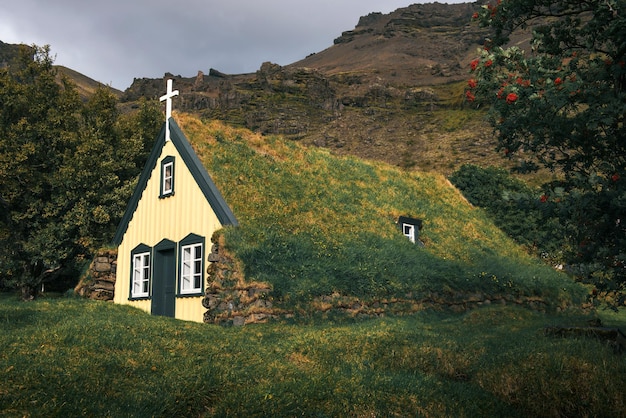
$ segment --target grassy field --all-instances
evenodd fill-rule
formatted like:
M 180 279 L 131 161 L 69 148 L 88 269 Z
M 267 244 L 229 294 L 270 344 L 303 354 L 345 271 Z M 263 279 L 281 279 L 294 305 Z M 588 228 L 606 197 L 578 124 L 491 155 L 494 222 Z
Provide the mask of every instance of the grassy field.
M 555 338 L 542 335 L 546 325 L 585 323 L 591 316 L 546 314 L 514 307 L 488 307 L 461 314 L 424 311 L 405 317 L 388 317 L 356 322 L 280 323 L 227 328 L 155 317 L 126 306 L 71 298 L 43 298 L 31 303 L 20 302 L 13 296 L 0 293 L 0 417 L 100 416 L 105 417 L 200 416 L 213 417 L 269 416 L 352 417 L 396 416 L 453 417 L 523 417 L 626 416 L 626 360 L 600 341 L 584 338 Z M 606 325 L 626 327 L 625 316 L 600 311 Z

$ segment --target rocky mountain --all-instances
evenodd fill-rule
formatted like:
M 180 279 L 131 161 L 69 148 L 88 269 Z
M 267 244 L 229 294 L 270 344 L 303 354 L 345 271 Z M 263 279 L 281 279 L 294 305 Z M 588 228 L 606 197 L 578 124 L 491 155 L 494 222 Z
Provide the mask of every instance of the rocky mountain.
M 371 82 L 380 81 L 397 86 L 433 85 L 462 79 L 466 77 L 467 64 L 475 54 L 477 48 L 483 43 L 486 32 L 470 22 L 473 14 L 479 7 L 473 3 L 455 4 L 429 3 L 431 4 L 417 4 L 397 10 L 389 14 L 373 13 L 360 18 L 354 30 L 344 31 L 341 36 L 335 39 L 333 46 L 319 53 L 310 55 L 305 59 L 289 66 L 314 68 L 326 74 L 357 73 L 364 75 Z
M 161 79 L 138 78 L 120 96 L 123 107 L 132 108 L 141 97 L 157 98 L 162 95 L 165 78 L 173 78 L 180 95 L 176 100 L 175 109 L 218 120 L 266 134 L 279 134 L 307 144 L 325 147 L 338 154 L 353 154 L 364 158 L 381 160 L 411 169 L 432 170 L 449 173 L 465 162 L 484 163 L 505 162 L 496 154 L 491 132 L 479 113 L 467 108 L 463 98 L 465 81 L 469 76 L 469 63 L 476 55 L 487 33 L 472 22 L 472 14 L 480 7 L 478 3 L 452 4 L 431 3 L 411 5 L 388 14 L 374 13 L 361 17 L 354 29 L 345 31 L 336 38 L 333 45 L 300 61 L 284 66 L 266 62 L 253 74 L 226 74 L 214 68 L 190 77 L 166 73 Z M 524 40 L 523 36 L 514 40 L 519 43 Z
M 304 143 L 329 148 L 333 153 L 357 155 L 364 158 L 381 160 L 408 168 L 449 172 L 465 162 L 492 162 L 496 157 L 490 130 L 480 118 L 472 119 L 464 108 L 463 93 L 471 59 L 475 57 L 486 35 L 485 31 L 472 22 L 472 14 L 480 7 L 477 3 L 453 4 L 432 3 L 411 5 L 388 14 L 374 13 L 361 17 L 354 29 L 343 32 L 329 48 L 286 66 L 266 62 L 253 74 L 225 74 L 215 69 L 200 72 L 194 77 L 183 77 L 165 73 L 164 78 L 174 78 L 176 87 L 181 93 L 175 108 L 268 134 L 279 134 Z M 141 97 L 157 98 L 163 93 L 163 79 L 136 79 L 122 96 L 122 101 L 130 105 Z

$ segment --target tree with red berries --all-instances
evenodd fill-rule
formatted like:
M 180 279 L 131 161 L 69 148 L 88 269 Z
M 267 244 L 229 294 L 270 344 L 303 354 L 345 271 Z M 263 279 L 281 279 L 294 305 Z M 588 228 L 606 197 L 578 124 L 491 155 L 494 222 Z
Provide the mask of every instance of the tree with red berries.
M 615 292 L 624 291 L 626 280 L 626 0 L 560 0 L 499 0 L 486 3 L 474 17 L 482 26 L 492 28 L 492 37 L 487 39 L 479 57 L 470 64 L 471 77 L 466 94 L 467 99 L 490 106 L 489 119 L 497 134 L 500 148 L 506 155 L 519 161 L 520 169 L 531 170 L 546 166 L 563 177 L 558 186 L 562 220 L 568 224 L 567 245 L 567 261 L 581 277 L 592 280 L 601 290 Z M 516 46 L 508 46 L 511 34 L 519 30 L 526 30 L 533 34 L 530 46 L 524 50 Z M 544 200 L 556 198 L 554 184 L 542 194 Z

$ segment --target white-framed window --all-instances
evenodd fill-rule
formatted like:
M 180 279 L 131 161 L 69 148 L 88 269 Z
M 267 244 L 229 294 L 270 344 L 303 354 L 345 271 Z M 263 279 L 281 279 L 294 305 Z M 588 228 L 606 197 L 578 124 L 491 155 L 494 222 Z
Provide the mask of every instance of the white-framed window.
M 168 197 L 174 194 L 175 167 L 175 162 L 174 157 L 168 156 L 163 159 L 161 163 L 161 180 L 160 197 L 163 198 Z
M 421 246 L 423 245 L 419 238 L 420 232 L 423 224 L 422 220 L 405 216 L 400 216 L 398 219 L 397 224 L 402 234 L 410 240 L 414 244 Z
M 402 225 L 402 231 L 405 236 L 412 242 L 415 243 L 415 225 L 404 223 Z
M 172 192 L 173 186 L 173 162 L 170 162 L 164 165 L 163 186 L 163 194 L 169 194 Z
M 133 268 L 132 273 L 131 294 L 131 298 L 144 298 L 149 297 L 150 287 L 150 252 L 144 252 L 140 253 L 134 253 L 132 256 L 132 262 Z
M 203 280 L 203 243 L 195 243 L 193 244 L 181 246 L 181 259 L 180 282 L 180 294 L 197 294 L 202 292 Z

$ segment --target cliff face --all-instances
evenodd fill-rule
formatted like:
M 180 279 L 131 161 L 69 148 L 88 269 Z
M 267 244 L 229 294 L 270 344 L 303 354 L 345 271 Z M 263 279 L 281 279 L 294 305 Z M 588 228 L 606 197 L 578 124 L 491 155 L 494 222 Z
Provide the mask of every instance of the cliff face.
M 397 10 L 389 14 L 374 13 L 360 18 L 359 22 L 354 30 L 347 31 L 335 40 L 333 46 L 317 54 L 312 55 L 292 65 L 316 68 L 330 74 L 349 71 L 364 71 L 376 73 L 383 76 L 387 82 L 397 85 L 430 85 L 444 83 L 464 77 L 468 62 L 484 40 L 485 31 L 471 23 L 472 15 L 479 7 L 474 4 L 450 4 L 430 3 L 428 4 L 417 4 Z
M 485 31 L 472 22 L 472 14 L 480 7 L 477 3 L 455 4 L 413 4 L 388 14 L 374 13 L 361 17 L 354 29 L 345 31 L 326 49 L 287 66 L 266 62 L 253 74 L 225 74 L 215 69 L 188 77 L 166 73 L 162 79 L 137 78 L 125 92 L 114 91 L 121 99 L 123 109 L 132 109 L 140 98 L 158 99 L 163 93 L 164 79 L 173 78 L 180 95 L 176 98 L 175 109 L 247 128 L 265 134 L 279 134 L 306 144 L 325 147 L 338 154 L 350 154 L 369 159 L 376 159 L 409 168 L 450 172 L 464 162 L 494 162 L 493 141 L 483 121 L 455 117 L 464 106 L 463 98 L 464 80 L 468 77 L 469 63 L 476 55 L 486 35 Z M 59 67 L 59 71 L 75 81 L 83 98 L 89 97 L 100 84 L 67 68 Z M 18 46 L 0 43 L 0 66 L 5 65 L 16 53 Z

